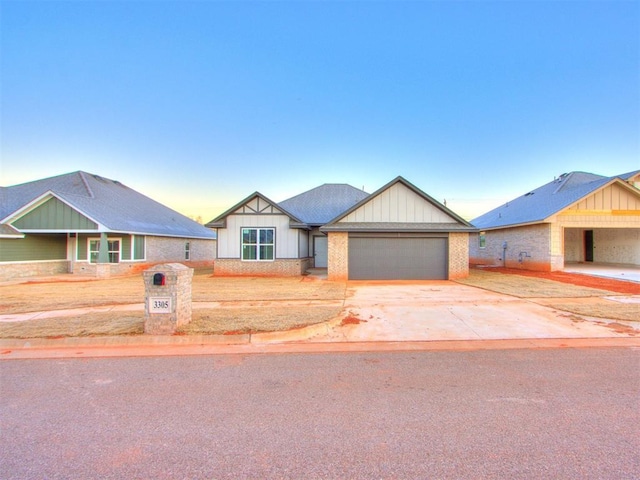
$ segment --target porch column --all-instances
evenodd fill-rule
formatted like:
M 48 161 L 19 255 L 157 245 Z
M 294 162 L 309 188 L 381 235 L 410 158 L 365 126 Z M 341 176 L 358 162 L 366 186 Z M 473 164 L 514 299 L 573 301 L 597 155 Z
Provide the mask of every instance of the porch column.
M 108 240 L 106 231 L 101 233 L 97 263 L 101 264 L 102 263 L 109 263 L 108 246 Z

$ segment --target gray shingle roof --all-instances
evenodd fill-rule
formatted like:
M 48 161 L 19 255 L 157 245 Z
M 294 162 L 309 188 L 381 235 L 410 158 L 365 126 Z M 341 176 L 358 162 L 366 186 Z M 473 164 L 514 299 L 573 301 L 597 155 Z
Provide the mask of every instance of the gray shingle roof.
M 626 180 L 637 174 L 639 170 L 618 176 L 607 177 L 585 172 L 573 172 L 565 174 L 554 180 L 472 220 L 472 224 L 481 229 L 487 229 L 526 224 L 537 223 L 561 211 L 616 179 Z
M 10 216 L 18 210 L 50 191 L 76 210 L 102 225 L 106 231 L 189 238 L 215 239 L 215 233 L 185 216 L 145 196 L 117 181 L 79 171 L 10 187 L 2 187 L 0 194 L 0 221 Z
M 320 186 L 283 201 L 278 204 L 287 211 L 309 225 L 314 226 L 324 225 L 338 216 L 365 198 L 370 194 L 347 184 L 324 184 Z

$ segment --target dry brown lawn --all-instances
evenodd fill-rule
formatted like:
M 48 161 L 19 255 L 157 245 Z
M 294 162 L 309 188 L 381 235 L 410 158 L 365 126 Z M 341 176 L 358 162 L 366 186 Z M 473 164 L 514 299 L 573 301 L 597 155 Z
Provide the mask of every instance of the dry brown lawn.
M 612 291 L 581 286 L 540 278 L 472 269 L 468 278 L 457 280 L 460 283 L 521 298 L 527 298 L 534 302 L 559 310 L 579 315 L 616 320 L 633 321 L 640 321 L 640 303 L 624 303 L 602 298 L 619 296 L 622 294 Z
M 265 332 L 291 329 L 326 321 L 336 317 L 342 311 L 340 306 L 310 305 L 300 306 L 280 305 L 276 308 L 271 307 L 239 306 L 243 302 L 302 300 L 329 301 L 333 305 L 340 304 L 345 298 L 346 283 L 312 280 L 307 277 L 273 278 L 231 277 L 212 277 L 210 271 L 195 271 L 192 286 L 193 311 L 191 323 L 177 331 L 181 334 L 212 334 Z M 85 281 L 65 281 L 0 285 L 0 314 L 14 314 L 110 305 L 139 304 L 144 302 L 144 284 L 141 276 Z M 54 317 L 18 322 L 0 322 L 0 338 L 44 338 L 112 335 L 142 335 L 144 328 L 144 311 L 131 312 L 113 311 L 88 313 L 70 317 Z M 215 308 L 199 308 L 196 302 L 224 302 L 228 306 Z
M 79 315 L 71 317 L 56 317 L 16 322 L 0 323 L 0 338 L 50 338 L 73 337 L 127 335 L 144 334 L 144 312 L 120 312 L 116 313 L 110 312 L 101 312 L 84 315 Z
M 116 277 L 108 279 L 83 281 L 59 281 L 46 283 L 36 282 L 7 285 L 0 285 L 0 314 L 11 314 L 98 306 L 142 303 L 144 299 L 144 282 L 141 276 Z M 210 270 L 195 271 L 192 286 L 192 301 L 197 302 L 230 301 L 313 300 L 335 300 L 344 299 L 345 283 L 313 281 L 305 277 L 263 278 L 243 277 L 213 277 Z
M 214 277 L 210 271 L 195 271 L 192 287 L 193 311 L 192 322 L 177 332 L 186 335 L 203 334 L 243 333 L 285 330 L 327 321 L 339 315 L 346 291 L 346 283 L 314 280 L 308 277 L 280 278 Z M 144 287 L 142 275 L 89 281 L 65 281 L 0 285 L 0 314 L 11 314 L 123 304 L 142 304 L 144 299 Z M 616 302 L 601 297 L 620 295 L 610 291 L 572 285 L 552 280 L 476 270 L 472 270 L 469 277 L 460 283 L 530 300 L 560 310 L 580 315 L 619 320 L 638 321 L 640 317 L 640 305 Z M 105 311 L 73 316 L 0 323 L 0 338 L 29 338 L 119 335 L 137 335 L 143 333 L 144 315 L 141 311 Z M 224 306 L 213 308 L 199 308 L 196 302 L 224 302 Z M 298 305 L 295 300 L 329 301 L 330 305 Z M 292 300 L 276 307 L 256 306 L 251 303 Z M 241 302 L 251 302 L 244 307 Z
M 519 275 L 498 273 L 477 269 L 471 269 L 469 277 L 457 281 L 459 283 L 522 298 L 563 298 L 590 297 L 617 294 L 611 291 L 573 285 L 556 281 Z

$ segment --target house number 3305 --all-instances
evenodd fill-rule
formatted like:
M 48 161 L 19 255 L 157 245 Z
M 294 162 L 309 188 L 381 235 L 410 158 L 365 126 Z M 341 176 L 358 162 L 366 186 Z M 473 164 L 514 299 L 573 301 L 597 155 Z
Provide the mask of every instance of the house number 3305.
M 167 297 L 150 297 L 149 300 L 149 313 L 170 313 L 171 309 L 171 298 Z

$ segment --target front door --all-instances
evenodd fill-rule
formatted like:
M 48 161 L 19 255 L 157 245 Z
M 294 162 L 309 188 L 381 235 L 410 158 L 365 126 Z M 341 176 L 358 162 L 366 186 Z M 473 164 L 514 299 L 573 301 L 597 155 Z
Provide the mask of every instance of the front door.
M 594 262 L 594 251 L 593 230 L 585 230 L 584 235 L 585 257 L 585 262 Z
M 315 236 L 313 244 L 314 246 L 314 260 L 315 258 L 314 267 L 317 268 L 327 268 L 328 264 L 328 245 L 326 236 Z

